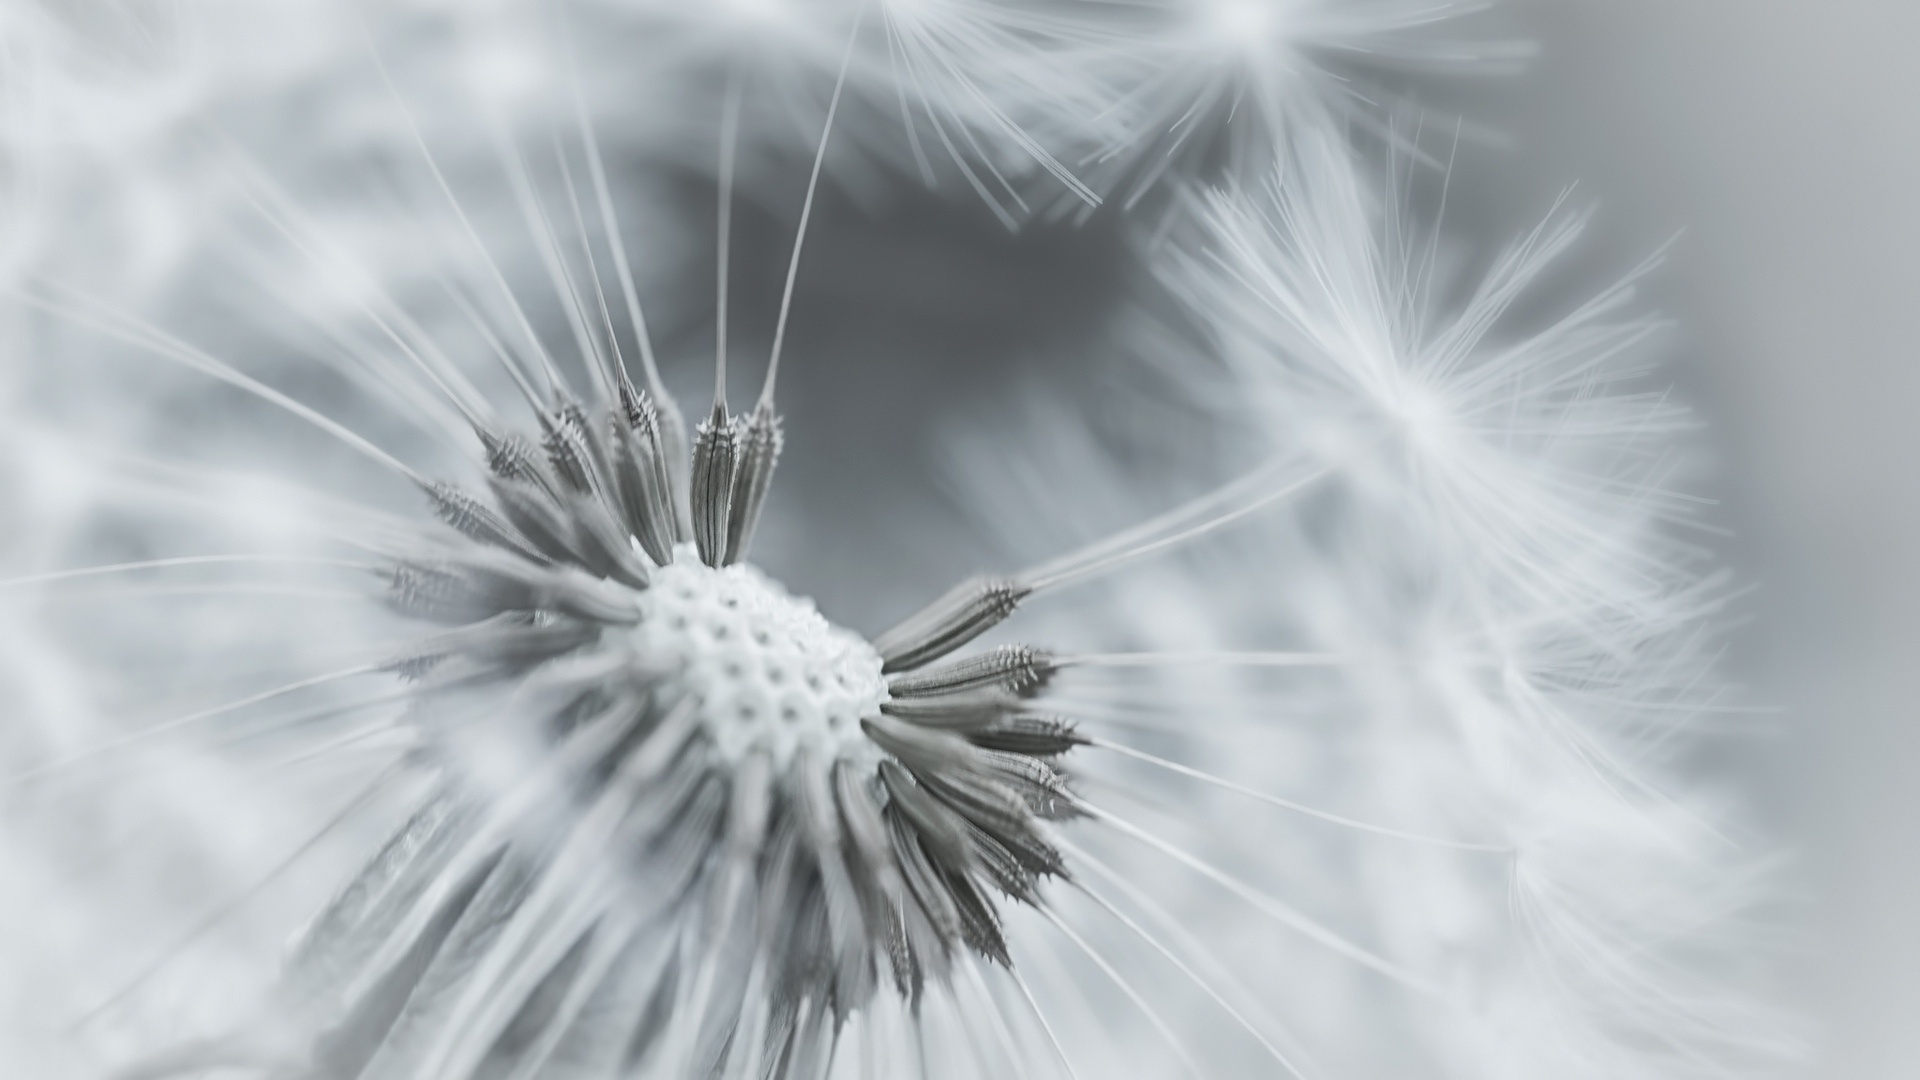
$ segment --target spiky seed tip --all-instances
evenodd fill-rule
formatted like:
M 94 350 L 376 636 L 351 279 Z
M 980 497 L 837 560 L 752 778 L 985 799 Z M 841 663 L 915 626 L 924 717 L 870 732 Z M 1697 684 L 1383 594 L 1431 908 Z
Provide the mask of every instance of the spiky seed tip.
M 738 425 L 729 415 L 723 403 L 716 402 L 711 414 L 697 429 L 692 455 L 690 497 L 693 536 L 701 560 L 712 568 L 725 565 L 728 536 L 739 454 L 740 434 Z
M 890 676 L 889 689 L 895 696 L 905 698 L 927 698 L 966 694 L 997 688 L 1022 696 L 1037 692 L 1050 679 L 1054 669 L 1052 657 L 1042 650 L 1027 645 L 1010 645 L 997 648 L 986 653 L 949 662 L 941 666 Z
M 1006 619 L 1031 592 L 1031 588 L 1007 576 L 978 575 L 963 582 L 932 603 L 879 636 L 873 643 L 882 656 L 887 673 L 913 670 L 954 651 Z
M 484 544 L 510 551 L 528 558 L 543 559 L 504 519 L 482 500 L 450 483 L 434 481 L 421 486 L 437 516 L 445 523 L 469 538 Z
M 519 433 L 499 434 L 482 429 L 477 432 L 484 448 L 488 470 L 497 478 L 517 481 L 540 487 L 551 489 L 552 483 L 545 471 L 531 442 Z
M 582 406 L 578 402 L 568 401 L 550 413 L 541 417 L 543 432 L 542 443 L 554 474 L 566 488 L 582 493 L 594 491 L 599 486 L 595 459 L 604 456 L 599 453 Z

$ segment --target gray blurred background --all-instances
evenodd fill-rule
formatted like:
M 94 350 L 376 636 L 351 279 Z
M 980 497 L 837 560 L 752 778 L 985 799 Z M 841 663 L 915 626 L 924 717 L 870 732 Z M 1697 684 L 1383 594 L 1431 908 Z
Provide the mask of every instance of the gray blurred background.
M 1746 603 L 1754 622 L 1739 638 L 1733 669 L 1786 709 L 1777 733 L 1754 748 L 1767 783 L 1767 804 L 1800 852 L 1819 939 L 1809 943 L 1799 985 L 1825 1028 L 1815 1076 L 1873 1080 L 1920 1077 L 1920 622 L 1920 362 L 1920 298 L 1920 6 L 1901 0 L 1513 0 L 1509 13 L 1543 50 L 1520 87 L 1491 85 L 1468 109 L 1511 137 L 1511 145 L 1474 156 L 1481 200 L 1495 206 L 1505 190 L 1521 217 L 1564 183 L 1601 208 L 1595 245 L 1608 263 L 1621 267 L 1678 234 L 1674 255 L 1654 286 L 1661 306 L 1681 318 L 1678 377 L 1717 431 L 1731 560 L 1762 588 Z

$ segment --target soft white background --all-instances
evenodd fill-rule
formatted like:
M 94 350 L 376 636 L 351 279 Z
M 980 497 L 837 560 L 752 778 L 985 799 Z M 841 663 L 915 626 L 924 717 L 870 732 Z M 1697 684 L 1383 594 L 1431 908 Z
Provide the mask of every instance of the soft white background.
M 1518 93 L 1503 85 L 1476 111 L 1514 139 L 1502 156 L 1522 193 L 1578 181 L 1584 198 L 1600 202 L 1600 247 L 1625 259 L 1680 233 L 1675 255 L 1660 280 L 1661 304 L 1685 320 L 1680 363 L 1685 388 L 1719 430 L 1734 557 L 1749 580 L 1761 580 L 1735 669 L 1787 707 L 1782 734 L 1755 752 L 1767 772 L 1768 802 L 1801 851 L 1818 931 L 1799 987 L 1825 1027 L 1813 1077 L 1906 1080 L 1920 1075 L 1920 437 L 1920 5 L 1901 0 L 1515 0 L 1511 13 L 1544 50 Z

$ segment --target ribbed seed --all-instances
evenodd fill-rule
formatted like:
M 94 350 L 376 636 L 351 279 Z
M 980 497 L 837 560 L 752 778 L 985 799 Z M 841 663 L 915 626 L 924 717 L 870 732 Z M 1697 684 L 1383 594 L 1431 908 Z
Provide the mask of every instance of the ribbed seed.
M 490 486 L 507 520 L 542 554 L 555 561 L 573 563 L 583 561 L 574 540 L 574 525 L 549 490 L 523 480 L 496 477 L 490 479 Z
M 568 493 L 563 499 L 563 509 L 573 521 L 575 547 L 581 553 L 584 567 L 604 577 L 611 578 L 636 589 L 645 589 L 649 582 L 649 568 L 634 552 L 629 534 L 602 499 L 591 493 Z
M 690 450 L 685 421 L 676 403 L 669 397 L 656 401 L 656 412 L 659 422 L 661 458 L 667 480 L 668 502 L 672 514 L 673 534 L 676 543 L 691 540 L 687 464 L 690 460 Z
M 554 473 L 565 487 L 577 492 L 590 492 L 597 489 L 594 448 L 590 445 L 591 435 L 583 410 L 578 403 L 569 401 L 541 419 L 543 430 L 543 445 Z
M 1036 715 L 1015 715 L 1002 718 L 983 729 L 964 732 L 964 737 L 978 747 L 1034 757 L 1056 756 L 1086 742 L 1085 738 L 1078 735 L 1073 722 L 1058 718 Z
M 992 727 L 1005 717 L 1025 707 L 1025 698 L 1002 687 L 984 687 L 957 693 L 926 697 L 894 697 L 880 706 L 884 714 L 936 729 L 959 732 L 982 730 Z
M 526 483 L 550 492 L 555 486 L 541 464 L 539 456 L 530 442 L 518 434 L 497 435 L 481 429 L 478 433 L 486 451 L 488 468 L 495 477 Z
M 614 470 L 628 527 L 657 565 L 670 563 L 676 530 L 670 459 L 663 441 L 662 416 L 646 393 L 624 387 L 622 411 L 610 418 Z
M 438 517 L 447 524 L 473 540 L 530 558 L 545 560 L 507 521 L 483 501 L 451 484 L 438 480 L 421 485 Z
M 1000 647 L 986 653 L 950 662 L 935 668 L 895 675 L 888 680 L 889 691 L 897 698 L 926 697 L 957 694 L 997 687 L 1021 695 L 1031 694 L 1044 685 L 1053 672 L 1050 655 L 1029 646 L 1011 645 Z
M 888 673 L 912 670 L 949 654 L 1007 618 L 1032 590 L 1011 578 L 983 575 L 970 578 L 875 639 L 874 644 Z
M 698 427 L 692 456 L 691 513 L 694 538 L 701 559 L 708 567 L 724 566 L 741 434 L 722 403 L 716 402 L 709 419 Z
M 783 444 L 780 420 L 764 403 L 754 411 L 744 424 L 730 510 L 724 564 L 738 562 L 747 549 L 770 484 Z

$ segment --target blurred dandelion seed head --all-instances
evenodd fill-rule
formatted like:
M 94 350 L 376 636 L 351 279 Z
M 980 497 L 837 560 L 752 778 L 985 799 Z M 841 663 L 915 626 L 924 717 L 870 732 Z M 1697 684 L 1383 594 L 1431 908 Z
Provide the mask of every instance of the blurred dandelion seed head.
M 1196 5 L 1196 18 L 1202 33 L 1224 52 L 1243 50 L 1254 55 L 1268 47 L 1271 39 L 1283 32 L 1288 5 L 1272 0 L 1206 0 Z

